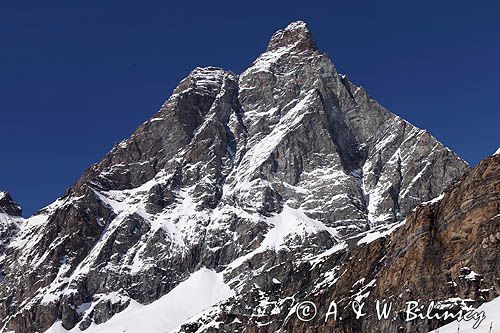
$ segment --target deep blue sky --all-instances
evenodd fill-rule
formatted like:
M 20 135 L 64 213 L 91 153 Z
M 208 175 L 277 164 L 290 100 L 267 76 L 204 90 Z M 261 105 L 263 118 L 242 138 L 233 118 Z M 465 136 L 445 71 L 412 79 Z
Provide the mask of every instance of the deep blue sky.
M 153 115 L 175 86 L 193 67 L 211 65 L 223 67 L 238 73 L 245 69 L 265 48 L 271 33 L 300 18 L 307 22 L 319 47 L 331 56 L 339 71 L 346 74 L 356 83 L 365 86 L 369 93 L 389 109 L 432 134 L 473 165 L 500 146 L 499 133 L 500 115 L 498 101 L 500 90 L 500 4 L 496 1 L 369 1 L 324 1 L 324 6 L 312 1 L 224 1 L 124 1 L 1 1 L 0 8 L 0 138 L 1 145 L 0 188 L 10 192 L 29 214 L 51 202 L 68 188 L 88 166 L 96 162 L 118 141 L 129 136 L 138 125 Z

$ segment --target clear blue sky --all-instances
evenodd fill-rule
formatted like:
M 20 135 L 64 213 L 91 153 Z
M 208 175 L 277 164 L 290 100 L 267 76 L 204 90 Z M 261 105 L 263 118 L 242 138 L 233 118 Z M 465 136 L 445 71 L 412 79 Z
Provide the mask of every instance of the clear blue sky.
M 239 72 L 246 68 L 265 47 L 271 34 L 292 21 L 301 19 L 307 22 L 319 47 L 331 56 L 340 72 L 347 74 L 356 83 L 365 86 L 369 93 L 390 110 L 431 133 L 473 165 L 500 146 L 499 133 L 500 116 L 498 98 L 500 91 L 500 3 L 495 1 L 324 1 L 324 6 L 312 1 L 199 1 L 29 1 L 2 1 L 0 5 L 0 142 L 1 146 L 0 188 L 10 191 L 28 215 L 51 202 L 63 193 L 87 167 L 96 162 L 118 141 L 129 136 L 138 125 L 153 115 L 175 86 L 193 67 L 212 65 Z

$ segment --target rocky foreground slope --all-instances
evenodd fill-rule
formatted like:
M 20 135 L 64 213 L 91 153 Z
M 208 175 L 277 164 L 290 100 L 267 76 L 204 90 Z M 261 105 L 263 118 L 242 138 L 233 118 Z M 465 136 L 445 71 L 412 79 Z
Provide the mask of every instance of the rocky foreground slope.
M 406 241 L 417 235 L 411 233 L 422 221 L 411 222 L 415 206 L 439 195 L 468 169 L 467 164 L 429 134 L 386 110 L 345 76 L 338 74 L 330 59 L 320 52 L 304 22 L 295 22 L 273 35 L 266 50 L 240 76 L 216 67 L 196 68 L 177 87 L 155 116 L 140 126 L 131 137 L 118 144 L 98 163 L 93 166 L 60 198 L 28 219 L 9 219 L 10 227 L 2 220 L 2 244 L 0 295 L 0 327 L 3 332 L 42 332 L 46 330 L 110 332 L 119 326 L 106 326 L 131 316 L 132 310 L 156 308 L 155 324 L 163 331 L 173 330 L 193 315 L 198 315 L 183 327 L 183 331 L 273 331 L 281 328 L 301 332 L 306 328 L 289 314 L 303 296 L 318 295 L 326 300 L 352 287 L 338 274 L 347 269 L 352 278 L 366 279 L 358 285 L 364 288 L 378 274 L 385 274 L 384 290 L 393 293 L 392 279 L 400 282 L 410 274 L 380 271 L 385 252 L 395 260 L 409 252 L 384 239 L 362 246 L 356 246 L 357 238 L 370 230 L 391 228 L 411 214 L 401 231 L 409 228 Z M 183 299 L 172 296 L 194 288 L 204 290 L 214 285 L 224 292 L 212 293 L 203 313 L 188 306 L 174 317 L 160 308 Z M 432 259 L 437 247 L 412 254 L 424 262 Z M 414 279 L 425 280 L 433 267 L 424 267 Z M 460 233 L 442 240 L 457 242 Z M 411 257 L 401 259 L 401 267 L 413 266 L 405 264 Z M 360 255 L 362 266 L 351 264 Z M 367 320 L 361 324 L 370 329 L 374 324 Z M 424 285 L 417 285 L 415 292 L 425 290 Z M 458 214 L 459 207 L 447 209 Z
M 405 221 L 385 230 L 374 231 L 344 240 L 332 250 L 311 260 L 282 263 L 269 269 L 268 273 L 253 277 L 254 288 L 221 304 L 218 311 L 185 325 L 179 332 L 195 332 L 206 323 L 220 322 L 219 330 L 202 330 L 212 332 L 369 332 L 431 332 L 454 319 L 443 320 L 420 318 L 409 320 L 407 302 L 416 301 L 425 308 L 411 313 L 426 315 L 429 303 L 436 301 L 436 307 L 431 314 L 457 313 L 462 309 L 476 308 L 482 303 L 496 299 L 495 310 L 480 322 L 477 332 L 489 332 L 490 325 L 497 329 L 500 322 L 498 317 L 500 289 L 500 153 L 484 160 L 476 167 L 447 189 L 443 195 L 417 207 L 408 215 Z M 300 312 L 296 306 L 303 301 L 312 301 L 316 306 L 316 316 L 309 321 L 299 318 L 308 312 Z M 378 319 L 376 307 L 377 300 L 393 307 L 388 319 Z M 357 318 L 352 302 L 365 303 L 362 312 L 367 315 Z M 327 313 L 333 312 L 332 301 L 337 305 L 337 316 Z M 457 324 L 450 327 L 450 331 L 457 331 Z M 271 277 L 280 281 L 279 285 L 272 282 Z M 464 319 L 462 328 L 468 324 Z M 468 321 L 476 322 L 476 318 Z

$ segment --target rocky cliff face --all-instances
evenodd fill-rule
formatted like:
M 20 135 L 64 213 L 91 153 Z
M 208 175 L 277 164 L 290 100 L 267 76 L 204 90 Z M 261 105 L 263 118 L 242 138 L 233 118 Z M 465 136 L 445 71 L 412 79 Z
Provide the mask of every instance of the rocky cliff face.
M 420 305 L 429 305 L 432 301 L 441 306 L 455 313 L 470 306 L 475 307 L 500 295 L 500 154 L 486 159 L 445 191 L 443 195 L 416 207 L 402 223 L 349 238 L 325 253 L 308 260 L 282 264 L 272 268 L 267 275 L 254 278 L 255 288 L 219 306 L 224 310 L 206 321 L 224 322 L 222 331 L 241 331 L 243 326 L 247 332 L 430 332 L 452 320 L 422 319 L 406 321 L 407 301 L 418 301 Z M 296 316 L 297 304 L 304 300 L 311 301 L 317 306 L 317 315 L 310 321 L 301 320 Z M 379 320 L 376 316 L 376 299 L 392 305 L 392 310 L 387 320 Z M 365 303 L 363 311 L 367 315 L 357 319 L 351 306 L 353 302 Z M 196 332 L 205 322 L 194 321 L 185 325 L 180 332 Z M 333 301 L 337 306 L 337 317 L 326 317 Z M 478 331 L 485 331 L 494 318 L 487 318 Z M 270 276 L 280 280 L 280 285 L 272 283 Z M 427 307 L 420 312 L 426 315 Z M 434 309 L 433 314 L 440 312 Z
M 0 191 L 0 213 L 14 217 L 20 217 L 22 214 L 22 210 L 20 206 L 16 203 L 14 201 L 9 193 L 7 192 Z
M 298 299 L 291 296 L 282 297 L 275 290 L 270 300 L 259 287 L 268 286 L 288 295 L 305 292 L 314 286 L 311 282 L 327 273 L 325 288 L 330 286 L 336 273 L 350 263 L 348 257 L 334 252 L 349 240 L 375 228 L 388 228 L 405 219 L 414 207 L 437 196 L 468 169 L 467 164 L 430 135 L 386 110 L 345 76 L 338 74 L 330 59 L 320 52 L 304 22 L 295 22 L 273 35 L 265 52 L 240 76 L 216 67 L 196 68 L 177 87 L 155 116 L 141 125 L 131 137 L 117 145 L 101 161 L 90 168 L 65 195 L 27 220 L 21 221 L 15 237 L 9 243 L 1 260 L 0 323 L 3 331 L 28 332 L 44 331 L 55 324 L 67 330 L 76 327 L 81 330 L 113 320 L 113 315 L 137 303 L 148 304 L 161 298 L 201 268 L 211 269 L 222 276 L 235 295 L 229 299 L 226 311 L 214 306 L 205 326 L 200 327 L 201 319 L 187 328 L 205 331 L 216 329 L 210 318 L 221 316 L 223 323 L 237 319 L 256 331 L 299 326 L 286 318 L 274 316 L 278 321 L 264 325 L 268 309 L 254 316 L 263 299 L 283 310 L 293 307 Z M 308 270 L 301 263 L 328 258 L 321 270 Z M 242 327 L 232 325 L 226 331 L 237 331 Z M 367 270 L 365 280 L 374 272 Z M 365 251 L 363 245 L 353 251 Z
M 5 249 L 8 245 L 12 239 L 17 233 L 19 228 L 19 224 L 22 219 L 21 217 L 22 213 L 20 206 L 15 203 L 11 196 L 8 192 L 4 192 L 0 191 L 0 258 L 3 257 Z M 0 274 L 0 280 L 2 275 Z

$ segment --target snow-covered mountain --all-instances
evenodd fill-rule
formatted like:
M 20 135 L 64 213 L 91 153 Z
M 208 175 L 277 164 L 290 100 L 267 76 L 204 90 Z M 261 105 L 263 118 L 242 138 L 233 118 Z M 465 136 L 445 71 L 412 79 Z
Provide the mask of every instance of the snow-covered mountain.
M 1 250 L 0 331 L 29 332 L 138 332 L 138 318 L 149 317 L 148 332 L 180 331 L 185 332 L 240 332 L 274 332 L 285 327 L 294 327 L 289 315 L 300 300 L 298 295 L 331 290 L 337 280 L 339 269 L 348 262 L 349 251 L 395 230 L 417 205 L 437 197 L 468 170 L 467 164 L 427 132 L 390 113 L 344 75 L 338 74 L 330 59 L 318 50 L 306 25 L 300 20 L 273 34 L 266 50 L 240 75 L 212 67 L 194 69 L 177 87 L 155 116 L 144 123 L 127 139 L 118 144 L 98 163 L 89 168 L 66 194 L 28 219 L 4 210 L 0 216 Z
M 0 191 L 0 263 L 4 255 L 5 248 L 9 245 L 11 240 L 18 233 L 19 225 L 23 220 L 21 216 L 22 216 L 22 210 L 19 205 L 16 204 L 9 193 Z M 3 276 L 0 271 L 0 281 Z

